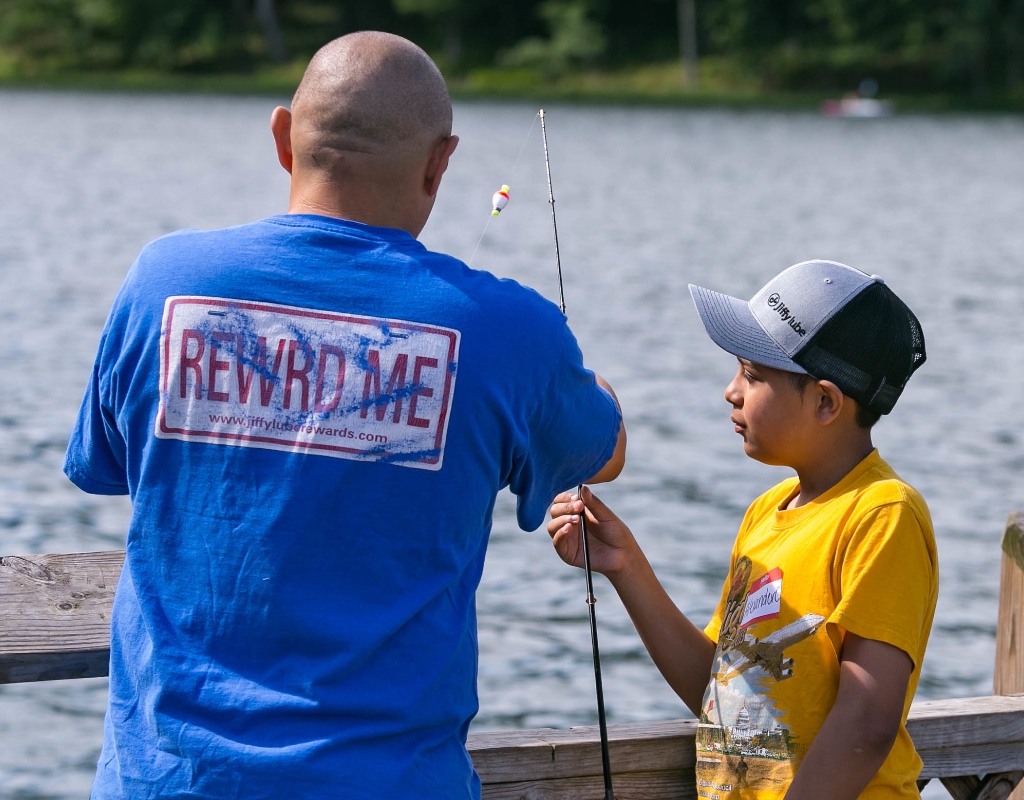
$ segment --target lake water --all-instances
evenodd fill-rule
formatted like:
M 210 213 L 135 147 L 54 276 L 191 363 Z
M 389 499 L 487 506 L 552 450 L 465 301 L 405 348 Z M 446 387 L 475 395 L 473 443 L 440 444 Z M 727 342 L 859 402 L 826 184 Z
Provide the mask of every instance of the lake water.
M 614 384 L 624 409 L 630 440 L 629 464 L 620 479 L 600 492 L 636 531 L 669 592 L 694 620 L 706 621 L 717 597 L 735 528 L 748 501 L 787 474 L 746 460 L 722 396 L 735 362 L 705 339 L 688 295 L 689 281 L 748 297 L 778 270 L 809 257 L 833 258 L 881 275 L 916 311 L 925 330 L 929 357 L 895 409 L 876 429 L 876 444 L 900 473 L 923 492 L 933 512 L 943 574 L 939 605 L 918 696 L 926 699 L 991 693 L 1001 536 L 1009 512 L 1024 508 L 1024 436 L 1018 415 L 1024 383 L 1024 118 L 899 116 L 880 120 L 841 120 L 796 113 L 548 106 L 546 115 L 568 315 L 590 365 Z M 61 475 L 63 453 L 109 305 L 138 249 L 157 235 L 182 227 L 218 228 L 286 210 L 287 178 L 275 161 L 268 125 L 273 99 L 107 95 L 0 91 L 0 551 L 3 555 L 121 548 L 129 514 L 126 500 L 83 495 Z M 594 684 L 583 576 L 554 557 L 546 533 L 517 530 L 511 496 L 503 495 L 496 511 L 493 540 L 479 597 L 481 655 L 478 730 L 595 724 Z M 454 124 L 461 139 L 423 241 L 498 274 L 515 278 L 558 300 L 543 150 L 534 105 L 457 104 Z M 0 686 L 0 797 L 69 800 L 86 796 L 100 742 L 105 680 Z M 606 705 L 611 723 L 689 716 L 653 668 L 609 585 L 596 577 Z M 490 196 L 503 182 L 512 186 L 512 201 L 500 218 L 490 218 Z

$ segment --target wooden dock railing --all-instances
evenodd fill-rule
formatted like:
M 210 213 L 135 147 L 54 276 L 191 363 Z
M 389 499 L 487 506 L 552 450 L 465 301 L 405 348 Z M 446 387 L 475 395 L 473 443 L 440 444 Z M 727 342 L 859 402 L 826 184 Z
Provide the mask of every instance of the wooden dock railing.
M 919 786 L 938 779 L 955 800 L 1006 800 L 1024 775 L 1024 541 L 1024 511 L 1011 514 L 1004 539 L 993 696 L 914 702 L 907 726 L 924 763 Z M 108 663 L 110 607 L 123 560 L 123 551 L 0 557 L 0 683 L 106 676 Z M 471 733 L 468 745 L 488 800 L 578 800 L 603 796 L 602 764 L 597 727 Z M 609 725 L 609 744 L 616 800 L 678 800 L 697 797 L 694 779 L 696 723 L 690 719 L 664 722 Z

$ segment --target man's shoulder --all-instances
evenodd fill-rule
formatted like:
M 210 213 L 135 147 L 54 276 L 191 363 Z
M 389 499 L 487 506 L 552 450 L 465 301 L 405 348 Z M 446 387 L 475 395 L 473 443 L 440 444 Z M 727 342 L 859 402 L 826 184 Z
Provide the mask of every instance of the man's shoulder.
M 269 229 L 270 219 L 250 222 L 226 227 L 207 229 L 188 227 L 170 231 L 153 239 L 146 244 L 142 251 L 169 249 L 202 244 L 208 245 L 221 240 L 225 241 L 257 237 L 261 231 L 265 233 Z
M 183 228 L 166 233 L 148 242 L 141 250 L 136 260 L 136 268 L 204 256 L 208 257 L 216 253 L 237 251 L 243 238 L 253 241 L 255 234 L 246 234 L 243 230 L 256 224 L 251 222 L 248 226 L 214 229 Z
M 499 277 L 489 272 L 466 267 L 483 294 L 495 302 L 502 304 L 511 304 L 511 310 L 518 309 L 541 315 L 553 322 L 562 323 L 564 316 L 555 303 L 545 297 L 536 290 L 510 278 Z
M 502 277 L 485 269 L 471 267 L 456 257 L 427 249 L 424 257 L 427 268 L 433 270 L 445 287 L 467 301 L 476 311 L 475 317 L 492 328 L 514 328 L 519 337 L 531 338 L 534 334 L 542 340 L 557 335 L 557 331 L 566 325 L 565 315 L 554 302 L 535 289 L 509 277 Z

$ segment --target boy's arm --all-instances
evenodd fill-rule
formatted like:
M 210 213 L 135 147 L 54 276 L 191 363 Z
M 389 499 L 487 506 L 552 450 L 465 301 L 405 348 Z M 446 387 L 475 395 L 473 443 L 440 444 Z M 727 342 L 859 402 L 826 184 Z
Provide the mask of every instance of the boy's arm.
M 705 690 L 708 684 L 716 644 L 679 611 L 658 580 L 649 562 L 627 526 L 587 488 L 583 486 L 583 500 L 571 493 L 559 494 L 551 507 L 552 520 L 547 526 L 556 550 L 565 562 L 575 566 L 583 566 L 579 518 L 580 513 L 586 513 L 591 567 L 608 577 L 620 597 L 651 657 L 671 687 L 695 715 L 699 716 Z
M 709 682 L 716 645 L 705 633 L 691 622 L 676 606 L 662 586 L 646 557 L 638 547 L 632 563 L 625 570 L 609 577 L 648 652 L 664 678 L 696 717 L 700 718 L 704 695 Z
M 835 800 L 855 800 L 882 765 L 890 751 L 900 728 L 908 683 L 913 667 L 910 657 L 900 649 L 884 642 L 863 638 L 847 632 L 843 646 L 839 687 L 835 703 L 801 763 L 784 800 L 820 800 L 823 796 Z

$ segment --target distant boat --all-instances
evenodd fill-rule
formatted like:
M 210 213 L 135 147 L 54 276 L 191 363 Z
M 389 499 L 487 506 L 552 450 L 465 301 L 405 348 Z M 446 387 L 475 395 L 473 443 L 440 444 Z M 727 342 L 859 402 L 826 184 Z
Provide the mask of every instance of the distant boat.
M 894 112 L 893 102 L 869 97 L 852 96 L 836 100 L 832 99 L 824 101 L 820 108 L 822 115 L 829 117 L 874 118 L 891 116 Z
M 839 100 L 831 99 L 824 101 L 819 109 L 824 116 L 833 117 L 874 118 L 891 116 L 894 112 L 894 107 L 891 101 L 875 99 L 878 89 L 878 82 L 874 79 L 869 77 L 863 79 L 855 91 L 848 92 Z

